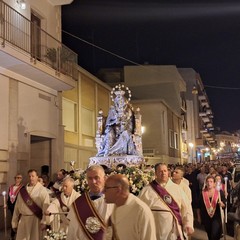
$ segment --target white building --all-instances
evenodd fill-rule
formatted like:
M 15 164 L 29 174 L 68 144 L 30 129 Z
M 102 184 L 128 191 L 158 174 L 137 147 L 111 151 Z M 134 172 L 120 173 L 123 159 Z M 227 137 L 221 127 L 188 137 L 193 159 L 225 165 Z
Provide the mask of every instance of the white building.
M 62 166 L 63 162 L 64 129 L 62 123 L 61 92 L 75 87 L 78 78 L 77 65 L 77 55 L 61 43 L 61 6 L 56 6 L 53 0 L 49 1 L 45 0 L 37 1 L 32 0 L 24 1 L 25 5 L 25 9 L 21 9 L 21 1 L 11 0 L 0 1 L 1 22 L 0 23 L 0 40 L 1 44 L 0 53 L 0 108 L 1 112 L 0 123 L 0 179 L 1 189 L 6 189 L 6 186 L 13 182 L 14 175 L 18 172 L 22 173 L 25 178 L 29 169 L 34 168 L 41 172 L 41 166 L 46 165 L 50 167 L 49 172 L 55 172 Z

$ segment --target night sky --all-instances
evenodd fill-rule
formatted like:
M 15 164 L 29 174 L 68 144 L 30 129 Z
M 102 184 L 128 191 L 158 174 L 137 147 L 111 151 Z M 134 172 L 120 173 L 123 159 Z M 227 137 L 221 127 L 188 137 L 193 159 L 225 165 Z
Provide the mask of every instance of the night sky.
M 179 68 L 192 68 L 201 75 L 214 115 L 214 126 L 219 127 L 223 130 L 231 131 L 240 129 L 240 31 L 240 1 L 216 1 L 212 0 L 206 1 L 164 1 L 160 0 L 156 1 L 150 0 L 140 1 L 114 1 L 74 0 L 72 4 L 63 6 L 62 15 L 63 43 L 79 54 L 79 65 L 95 75 L 100 68 L 114 68 L 135 63 L 141 64 L 146 63 L 160 65 L 175 65 Z M 91 43 L 123 58 L 122 59 L 87 43 Z

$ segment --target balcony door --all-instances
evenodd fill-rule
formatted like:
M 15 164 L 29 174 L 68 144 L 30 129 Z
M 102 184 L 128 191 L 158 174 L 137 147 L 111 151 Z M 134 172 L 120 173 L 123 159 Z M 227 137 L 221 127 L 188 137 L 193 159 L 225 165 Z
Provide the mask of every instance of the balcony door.
M 32 12 L 31 15 L 31 53 L 32 57 L 38 59 L 36 60 L 41 60 L 41 20 L 36 14 Z

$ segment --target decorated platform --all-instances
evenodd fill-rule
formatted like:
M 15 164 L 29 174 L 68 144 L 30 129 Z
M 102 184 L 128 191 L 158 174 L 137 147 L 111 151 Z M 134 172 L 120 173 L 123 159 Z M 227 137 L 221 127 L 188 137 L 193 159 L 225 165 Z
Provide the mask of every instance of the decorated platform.
M 129 166 L 139 166 L 144 164 L 144 160 L 142 152 L 142 135 L 141 116 L 139 107 L 135 111 L 133 107 L 130 103 L 131 99 L 131 92 L 129 88 L 121 84 L 114 86 L 111 92 L 111 98 L 113 103 L 110 107 L 107 117 L 105 117 L 103 111 L 99 109 L 99 113 L 97 117 L 96 146 L 98 151 L 96 156 L 90 158 L 89 166 L 96 164 L 104 165 L 109 168 L 114 168 L 120 165 Z

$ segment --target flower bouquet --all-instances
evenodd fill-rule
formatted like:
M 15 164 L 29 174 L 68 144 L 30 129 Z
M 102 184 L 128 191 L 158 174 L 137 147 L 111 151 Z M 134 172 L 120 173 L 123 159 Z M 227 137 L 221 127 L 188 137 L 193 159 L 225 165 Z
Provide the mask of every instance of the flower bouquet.
M 134 194 L 134 195 L 138 195 L 142 188 L 150 183 L 155 177 L 155 173 L 153 169 L 151 169 L 147 171 L 141 170 L 140 168 L 133 166 L 131 167 L 118 167 L 110 173 L 110 175 L 115 174 L 124 174 L 128 178 L 130 186 L 130 192 Z
M 155 175 L 154 169 L 143 170 L 135 166 L 128 167 L 122 166 L 121 167 L 117 167 L 114 169 L 108 169 L 106 176 L 109 176 L 115 174 L 124 174 L 128 178 L 130 185 L 130 192 L 134 194 L 134 195 L 138 195 L 142 188 L 147 185 L 154 179 Z M 81 193 L 88 190 L 88 186 L 86 178 L 86 171 L 80 170 L 76 170 L 72 171 L 71 176 L 75 181 L 75 190 Z
M 47 229 L 46 231 L 47 233 L 44 237 L 43 239 L 46 240 L 63 240 L 67 238 L 66 233 L 64 231 L 56 232 L 55 232 L 51 230 Z

